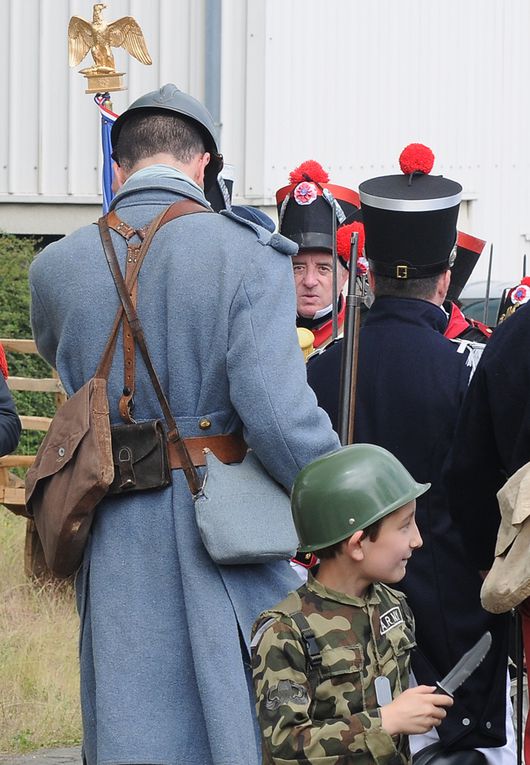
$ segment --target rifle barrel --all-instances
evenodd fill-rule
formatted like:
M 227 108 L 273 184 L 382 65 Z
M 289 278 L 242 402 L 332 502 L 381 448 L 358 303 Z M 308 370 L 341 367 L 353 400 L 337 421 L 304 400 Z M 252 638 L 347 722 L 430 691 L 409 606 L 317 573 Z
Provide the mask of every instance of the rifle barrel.
M 344 336 L 342 348 L 339 393 L 338 433 L 342 446 L 351 443 L 355 401 L 355 381 L 357 365 L 357 354 L 360 318 L 360 310 L 361 298 L 357 293 L 357 259 L 358 235 L 355 231 L 352 235 L 350 258 L 350 270 L 346 303 L 346 311 L 344 327 Z

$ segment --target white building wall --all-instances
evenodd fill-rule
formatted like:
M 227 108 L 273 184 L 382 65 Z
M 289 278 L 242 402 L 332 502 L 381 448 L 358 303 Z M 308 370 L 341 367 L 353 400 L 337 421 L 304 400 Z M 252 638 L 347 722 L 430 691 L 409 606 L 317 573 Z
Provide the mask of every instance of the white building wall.
M 398 154 L 407 143 L 417 141 L 430 145 L 437 157 L 433 171 L 461 181 L 467 201 L 462 210 L 461 227 L 475 235 L 494 242 L 493 279 L 516 279 L 520 274 L 522 255 L 529 246 L 530 219 L 528 185 L 530 150 L 527 126 L 529 120 L 530 6 L 526 0 L 399 0 L 336 0 L 324 3 L 319 0 L 252 0 L 254 17 L 260 5 L 264 17 L 252 31 L 260 36 L 265 66 L 248 72 L 254 79 L 248 89 L 264 93 L 264 109 L 248 112 L 245 194 L 259 204 L 271 204 L 275 189 L 287 183 L 289 171 L 304 159 L 315 158 L 325 166 L 333 182 L 355 186 L 367 177 L 399 171 Z M 483 255 L 473 279 L 486 278 L 487 257 Z
M 75 14 L 91 20 L 93 3 L 86 0 L 0 0 L 0 85 L 4 103 L 4 117 L 0 122 L 0 227 L 15 233 L 66 233 L 82 223 L 93 221 L 101 206 L 101 162 L 99 113 L 91 95 L 85 94 L 86 80 L 78 71 L 92 62 L 89 56 L 77 68 L 69 69 L 67 31 L 69 18 Z M 135 98 L 167 81 L 172 81 L 202 100 L 204 93 L 204 0 L 112 0 L 104 14 L 108 22 L 129 14 L 136 18 L 144 33 L 153 62 L 153 66 L 144 66 L 120 49 L 114 50 L 118 71 L 124 71 L 127 90 L 113 94 L 113 109 L 119 113 Z
M 255 0 L 222 0 L 221 146 L 227 161 L 236 166 L 236 200 L 267 207 L 274 204 L 274 191 L 287 182 L 289 171 L 306 158 L 319 159 L 334 182 L 355 187 L 366 177 L 398 171 L 397 158 L 405 144 L 416 140 L 430 145 L 436 156 L 434 171 L 463 182 L 465 199 L 460 222 L 464 230 L 494 243 L 493 279 L 515 280 L 520 274 L 522 255 L 530 245 L 529 147 L 530 99 L 530 4 L 523 0 Z M 90 95 L 85 95 L 83 76 L 68 68 L 66 30 L 71 14 L 91 18 L 91 0 L 0 0 L 0 84 L 4 98 L 4 120 L 0 120 L 0 227 L 17 232 L 60 233 L 98 215 L 100 181 L 99 119 Z M 121 112 L 135 97 L 170 80 L 203 99 L 205 70 L 204 24 L 206 0 L 110 0 L 105 16 L 110 21 L 125 15 L 134 15 L 144 32 L 154 65 L 147 68 L 118 49 L 115 60 L 126 73 L 127 91 L 113 95 L 115 111 Z M 486 278 L 487 260 L 484 256 L 473 278 Z

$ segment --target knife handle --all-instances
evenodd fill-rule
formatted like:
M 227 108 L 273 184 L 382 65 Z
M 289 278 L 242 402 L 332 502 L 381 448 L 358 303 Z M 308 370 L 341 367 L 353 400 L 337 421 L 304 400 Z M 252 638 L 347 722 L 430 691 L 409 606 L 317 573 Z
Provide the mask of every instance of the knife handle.
M 450 698 L 454 698 L 453 694 L 452 694 L 447 691 L 437 682 L 436 685 L 436 690 L 433 692 L 436 694 L 441 694 L 449 696 Z

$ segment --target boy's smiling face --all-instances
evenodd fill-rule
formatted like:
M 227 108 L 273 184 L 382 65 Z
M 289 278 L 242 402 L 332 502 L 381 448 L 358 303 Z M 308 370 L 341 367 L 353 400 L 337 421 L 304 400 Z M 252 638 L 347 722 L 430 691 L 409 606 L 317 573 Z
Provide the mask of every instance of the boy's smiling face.
M 407 562 L 413 551 L 422 546 L 422 539 L 415 521 L 415 511 L 416 503 L 414 499 L 383 519 L 376 539 L 372 542 L 368 536 L 360 540 L 359 545 L 362 551 L 362 561 L 359 561 L 359 574 L 369 583 L 377 581 L 390 584 L 399 582 L 405 576 Z

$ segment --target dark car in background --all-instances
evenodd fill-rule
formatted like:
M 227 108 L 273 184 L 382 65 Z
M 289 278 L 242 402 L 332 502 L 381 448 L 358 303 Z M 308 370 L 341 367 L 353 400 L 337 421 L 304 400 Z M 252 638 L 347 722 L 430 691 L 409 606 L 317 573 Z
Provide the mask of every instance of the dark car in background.
M 490 286 L 487 314 L 485 318 L 484 313 L 486 303 L 487 281 L 473 282 L 469 283 L 465 286 L 460 295 L 459 300 L 463 313 L 468 317 L 481 321 L 491 327 L 496 325 L 499 308 L 502 295 L 505 288 L 510 288 L 516 285 L 516 281 L 509 282 L 491 281 Z

